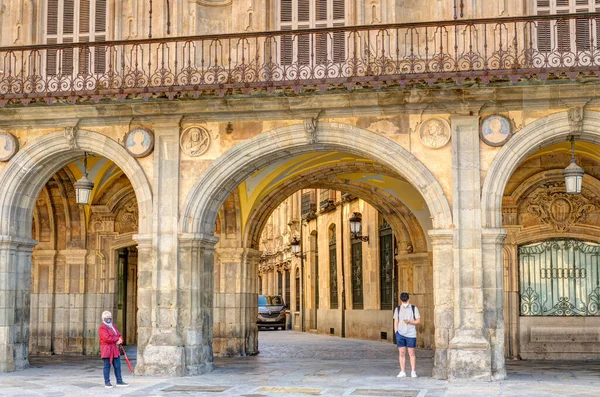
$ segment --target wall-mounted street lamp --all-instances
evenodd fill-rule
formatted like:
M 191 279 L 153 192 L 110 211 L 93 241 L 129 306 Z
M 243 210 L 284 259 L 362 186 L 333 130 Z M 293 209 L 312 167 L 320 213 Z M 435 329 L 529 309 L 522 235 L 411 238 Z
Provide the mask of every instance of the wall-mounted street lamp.
M 305 253 L 301 253 L 301 242 L 294 236 L 291 241 L 290 244 L 292 251 L 292 252 L 294 256 L 299 258 L 306 259 L 306 255 Z
M 360 213 L 354 212 L 352 216 L 349 218 L 351 233 L 351 240 L 361 240 L 364 242 L 369 242 L 369 236 L 362 236 L 361 231 L 362 233 L 362 216 Z
M 582 179 L 584 174 L 584 170 L 576 164 L 574 153 L 574 135 L 571 138 L 571 153 L 572 155 L 570 164 L 563 170 L 563 174 L 565 178 L 566 193 L 571 194 L 580 194 L 582 186 Z
M 84 174 L 79 180 L 74 183 L 74 185 L 76 192 L 76 200 L 77 204 L 88 205 L 90 202 L 91 193 L 94 187 L 94 183 L 87 178 L 88 174 L 87 169 L 87 153 L 84 153 Z

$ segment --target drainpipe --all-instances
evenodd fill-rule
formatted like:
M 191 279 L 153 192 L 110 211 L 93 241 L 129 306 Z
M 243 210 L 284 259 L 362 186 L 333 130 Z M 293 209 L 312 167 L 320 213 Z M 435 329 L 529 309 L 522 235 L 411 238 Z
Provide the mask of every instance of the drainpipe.
M 304 262 L 304 251 L 303 244 L 304 246 L 303 233 L 303 224 L 302 213 L 300 216 L 300 250 L 301 272 L 301 277 L 302 299 L 301 324 L 301 328 L 302 332 L 305 332 L 305 285 Z
M 341 199 L 340 214 L 340 226 L 341 234 L 340 238 L 341 252 L 340 259 L 341 257 L 341 286 L 342 290 L 341 296 L 342 300 L 341 307 L 341 337 L 344 338 L 345 336 L 345 307 L 346 303 L 345 296 L 345 286 L 344 263 L 344 210 L 343 199 Z

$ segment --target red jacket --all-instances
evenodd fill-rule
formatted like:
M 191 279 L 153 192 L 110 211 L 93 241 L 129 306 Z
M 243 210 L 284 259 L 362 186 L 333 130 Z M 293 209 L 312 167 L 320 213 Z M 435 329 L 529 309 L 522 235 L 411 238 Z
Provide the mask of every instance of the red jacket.
M 113 325 L 115 332 L 103 323 L 99 327 L 98 331 L 100 343 L 100 352 L 101 358 L 110 358 L 110 362 L 112 363 L 112 359 L 120 356 L 120 351 L 117 342 L 122 336 L 116 327 Z

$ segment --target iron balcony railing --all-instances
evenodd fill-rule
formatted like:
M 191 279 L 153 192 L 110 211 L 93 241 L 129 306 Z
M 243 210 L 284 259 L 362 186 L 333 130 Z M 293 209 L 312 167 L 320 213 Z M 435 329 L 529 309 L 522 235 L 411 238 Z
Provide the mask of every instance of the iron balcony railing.
M 99 101 L 103 99 L 166 97 L 170 99 L 183 96 L 249 94 L 258 91 L 321 89 L 392 86 L 452 80 L 460 84 L 464 79 L 479 80 L 485 84 L 492 80 L 541 78 L 566 76 L 572 78 L 580 74 L 600 76 L 600 13 L 580 14 L 351 27 L 172 38 L 0 48 L 0 104 L 37 101 Z

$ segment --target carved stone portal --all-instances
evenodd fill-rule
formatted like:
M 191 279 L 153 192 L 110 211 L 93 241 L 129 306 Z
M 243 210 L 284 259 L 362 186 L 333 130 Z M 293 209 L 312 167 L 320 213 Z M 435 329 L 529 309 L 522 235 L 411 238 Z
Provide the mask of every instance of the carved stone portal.
M 533 197 L 527 207 L 527 211 L 539 217 L 543 223 L 554 227 L 555 231 L 559 232 L 563 232 L 569 229 L 569 227 L 581 221 L 587 214 L 596 209 L 595 205 L 582 195 L 572 195 L 559 191 L 552 191 L 554 186 L 546 185 L 544 190 Z

